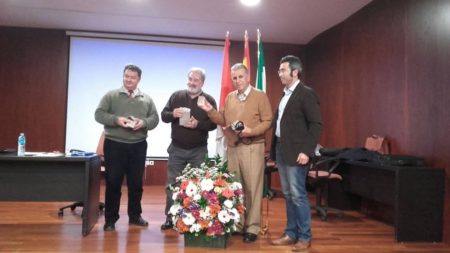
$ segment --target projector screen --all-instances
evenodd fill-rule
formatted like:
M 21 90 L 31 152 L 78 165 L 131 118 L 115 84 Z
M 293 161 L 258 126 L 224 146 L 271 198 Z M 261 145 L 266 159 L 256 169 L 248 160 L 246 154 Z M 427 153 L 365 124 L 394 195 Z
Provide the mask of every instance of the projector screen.
M 95 152 L 103 126 L 95 121 L 94 113 L 102 97 L 107 91 L 121 87 L 124 66 L 130 63 L 138 65 L 143 71 L 138 88 L 152 97 L 156 106 L 159 116 L 170 96 L 174 91 L 187 88 L 187 75 L 190 67 L 200 67 L 206 69 L 206 78 L 203 90 L 215 98 L 218 104 L 220 93 L 223 53 L 223 47 L 142 41 L 97 38 L 71 37 L 70 42 L 70 52 L 66 133 L 66 152 L 72 149 L 77 149 Z M 158 127 L 148 132 L 148 145 L 147 156 L 154 158 L 167 158 L 168 154 L 166 150 L 170 143 L 171 125 L 160 120 Z M 210 157 L 214 156 L 216 151 L 215 131 L 209 131 L 208 150 Z

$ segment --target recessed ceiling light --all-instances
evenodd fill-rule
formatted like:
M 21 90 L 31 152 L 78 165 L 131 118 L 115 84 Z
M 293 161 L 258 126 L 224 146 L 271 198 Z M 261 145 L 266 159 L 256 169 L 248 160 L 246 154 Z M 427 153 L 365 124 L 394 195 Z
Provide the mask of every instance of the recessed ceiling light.
M 240 1 L 243 5 L 250 6 L 255 6 L 259 4 L 261 0 L 240 0 Z

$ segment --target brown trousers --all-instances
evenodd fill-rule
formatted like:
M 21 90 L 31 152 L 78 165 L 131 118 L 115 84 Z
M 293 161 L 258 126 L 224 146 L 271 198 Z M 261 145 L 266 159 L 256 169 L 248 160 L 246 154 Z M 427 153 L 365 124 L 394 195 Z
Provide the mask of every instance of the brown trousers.
M 235 147 L 228 147 L 227 151 L 228 161 L 228 169 L 235 174 L 242 184 L 244 193 L 244 203 L 246 210 L 244 217 L 241 217 L 241 221 L 237 229 L 248 233 L 259 234 L 261 227 L 261 206 L 263 190 L 264 162 L 265 143 L 261 142 L 247 145 L 245 144 L 241 144 Z

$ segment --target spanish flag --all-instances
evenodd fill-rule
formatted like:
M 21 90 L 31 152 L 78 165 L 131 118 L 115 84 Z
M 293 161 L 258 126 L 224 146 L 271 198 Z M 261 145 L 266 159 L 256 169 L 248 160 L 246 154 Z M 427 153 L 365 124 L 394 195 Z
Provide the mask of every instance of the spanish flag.
M 249 44 L 248 33 L 246 29 L 245 31 L 244 54 L 243 60 L 243 64 L 247 67 L 249 75 L 251 75 L 250 62 L 250 55 Z

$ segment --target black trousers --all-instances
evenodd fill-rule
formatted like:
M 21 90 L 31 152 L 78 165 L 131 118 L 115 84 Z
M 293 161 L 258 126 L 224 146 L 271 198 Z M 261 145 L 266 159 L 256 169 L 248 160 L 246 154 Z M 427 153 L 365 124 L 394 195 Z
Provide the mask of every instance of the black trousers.
M 105 208 L 105 223 L 114 223 L 120 218 L 119 213 L 121 193 L 121 189 L 124 176 L 126 176 L 128 192 L 128 208 L 127 210 L 129 219 L 135 219 L 139 218 L 142 212 L 141 203 L 143 188 L 143 176 L 144 172 L 147 147 L 147 142 L 145 141 L 131 144 L 118 142 L 107 139 L 105 139 L 104 148 L 105 161 L 106 169 L 105 173 L 106 181 Z

